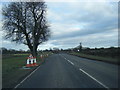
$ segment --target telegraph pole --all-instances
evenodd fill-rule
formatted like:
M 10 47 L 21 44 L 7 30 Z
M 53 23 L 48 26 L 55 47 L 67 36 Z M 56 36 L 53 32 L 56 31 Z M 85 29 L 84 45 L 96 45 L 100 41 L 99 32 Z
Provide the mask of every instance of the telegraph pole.
M 82 43 L 80 41 L 80 46 L 79 49 L 81 53 L 82 50 Z

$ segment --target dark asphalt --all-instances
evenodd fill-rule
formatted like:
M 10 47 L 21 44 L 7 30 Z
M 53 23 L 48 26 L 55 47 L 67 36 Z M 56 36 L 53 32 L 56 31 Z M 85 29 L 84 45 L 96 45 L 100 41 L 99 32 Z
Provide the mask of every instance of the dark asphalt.
M 47 58 L 45 63 L 40 66 L 34 73 L 18 86 L 17 88 L 105 88 L 104 85 L 108 87 L 111 88 L 117 88 L 118 86 L 118 69 L 117 65 L 114 65 L 98 61 L 90 60 L 82 58 L 79 57 L 66 54 L 53 54 Z M 81 71 L 78 69 L 81 69 L 88 73 L 90 75 L 90 76 Z M 90 77 L 91 76 L 95 78 L 96 80 Z M 103 85 L 102 85 L 99 83 L 97 82 L 101 82 Z M 72 62 L 73 64 L 70 63 Z

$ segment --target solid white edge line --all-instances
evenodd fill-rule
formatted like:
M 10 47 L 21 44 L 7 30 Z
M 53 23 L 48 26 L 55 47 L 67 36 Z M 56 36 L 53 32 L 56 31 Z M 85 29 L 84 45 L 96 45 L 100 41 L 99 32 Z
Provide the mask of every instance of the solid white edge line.
M 37 70 L 38 70 L 38 69 L 40 66 L 37 68 L 26 77 L 18 84 L 13 88 L 15 89 L 21 84 L 28 78 Z
M 84 73 L 97 82 L 105 88 L 110 89 L 108 87 L 99 81 L 89 74 L 83 70 L 82 69 L 78 69 Z

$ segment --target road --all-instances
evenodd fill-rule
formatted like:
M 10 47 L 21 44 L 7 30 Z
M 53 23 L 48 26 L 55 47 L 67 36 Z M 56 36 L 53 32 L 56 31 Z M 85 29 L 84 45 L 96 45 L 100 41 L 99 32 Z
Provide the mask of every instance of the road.
M 19 84 L 14 88 L 108 88 L 106 89 L 113 88 L 117 88 L 118 86 L 118 66 L 116 65 L 106 63 L 98 61 L 82 58 L 75 56 L 67 54 L 62 53 L 58 54 L 54 54 L 45 59 L 45 63 L 43 64 L 39 67 L 32 73 L 27 77 Z

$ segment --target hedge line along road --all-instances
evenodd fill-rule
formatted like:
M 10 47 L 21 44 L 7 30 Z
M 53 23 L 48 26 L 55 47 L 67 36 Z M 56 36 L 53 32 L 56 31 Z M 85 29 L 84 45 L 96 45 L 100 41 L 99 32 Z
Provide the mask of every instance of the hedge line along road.
M 63 53 L 58 53 L 60 54 L 54 54 L 45 59 L 45 63 L 40 66 L 16 86 L 15 88 L 104 88 L 108 89 L 113 88 L 118 88 L 118 66 L 113 64 L 106 63 L 104 62 L 98 61 L 82 58 L 75 56 Z

